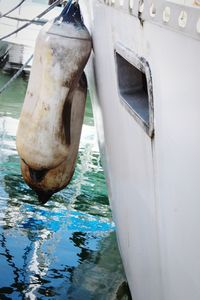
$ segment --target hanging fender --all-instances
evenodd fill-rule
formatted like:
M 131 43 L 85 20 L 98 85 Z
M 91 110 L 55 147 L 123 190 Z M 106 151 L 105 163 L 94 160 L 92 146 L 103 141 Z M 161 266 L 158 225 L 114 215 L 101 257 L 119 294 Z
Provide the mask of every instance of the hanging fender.
M 86 78 L 83 72 L 91 51 L 91 38 L 86 28 L 83 23 L 78 4 L 69 1 L 60 16 L 53 21 L 46 24 L 39 33 L 36 43 L 34 57 L 30 77 L 17 131 L 16 143 L 18 152 L 21 159 L 21 168 L 24 179 L 28 185 L 36 191 L 41 201 L 46 202 L 53 193 L 65 187 L 69 182 L 74 172 L 76 158 L 77 156 L 84 113 L 87 89 L 87 85 Z
M 84 72 L 76 88 L 69 95 L 65 103 L 62 117 L 64 126 L 64 131 L 71 131 L 64 134 L 68 135 L 68 139 L 70 134 L 70 143 L 68 146 L 68 153 L 67 158 L 56 167 L 48 170 L 44 169 L 39 171 L 32 169 L 21 158 L 21 168 L 23 177 L 26 182 L 37 194 L 40 201 L 44 203 L 48 201 L 52 194 L 64 188 L 70 181 L 74 173 L 75 165 L 79 144 L 82 125 L 84 116 L 84 112 L 86 100 L 87 88 L 87 84 Z

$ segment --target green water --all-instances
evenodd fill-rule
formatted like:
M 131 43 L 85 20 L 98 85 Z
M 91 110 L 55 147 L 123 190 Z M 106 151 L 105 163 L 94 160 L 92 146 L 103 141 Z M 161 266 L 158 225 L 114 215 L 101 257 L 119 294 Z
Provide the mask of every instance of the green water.
M 39 204 L 34 192 L 24 183 L 20 171 L 19 158 L 16 151 L 15 142 L 16 129 L 27 84 L 25 80 L 19 78 L 0 97 L 0 272 L 0 299 L 70 299 L 79 300 L 100 299 L 104 300 L 119 299 L 129 299 L 124 290 L 121 296 L 116 296 L 116 291 L 125 278 L 123 269 L 117 246 L 114 226 L 108 201 L 106 186 L 98 149 L 90 102 L 88 98 L 76 170 L 72 181 L 67 188 L 53 196 L 47 204 L 43 205 Z M 9 75 L 0 73 L 0 87 L 9 79 Z

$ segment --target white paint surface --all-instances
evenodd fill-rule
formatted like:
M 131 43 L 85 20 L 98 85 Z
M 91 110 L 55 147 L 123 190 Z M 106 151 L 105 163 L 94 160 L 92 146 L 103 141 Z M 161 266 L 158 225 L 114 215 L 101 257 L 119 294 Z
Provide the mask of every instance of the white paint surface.
M 91 69 L 94 65 L 97 86 L 96 90 L 91 85 L 93 106 L 106 173 L 110 200 L 114 218 L 116 223 L 119 245 L 131 292 L 134 300 L 200 300 L 200 236 L 198 232 L 200 228 L 200 144 L 199 121 L 200 109 L 199 92 L 200 62 L 198 58 L 200 51 L 200 45 L 199 41 L 185 35 L 181 31 L 177 32 L 144 21 L 143 28 L 137 18 L 124 13 L 120 10 L 101 4 L 97 1 L 91 1 L 92 17 L 92 23 L 91 27 L 94 49 L 94 57 L 90 64 Z M 151 69 L 154 95 L 154 117 L 155 135 L 152 140 L 147 136 L 140 126 L 121 104 L 117 89 L 116 67 L 114 56 L 115 43 L 120 43 L 148 61 Z

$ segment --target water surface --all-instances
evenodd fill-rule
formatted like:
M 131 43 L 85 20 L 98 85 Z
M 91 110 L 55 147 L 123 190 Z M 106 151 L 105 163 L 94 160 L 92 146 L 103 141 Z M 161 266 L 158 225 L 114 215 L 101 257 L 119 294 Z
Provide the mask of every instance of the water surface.
M 62 191 L 53 196 L 47 204 L 43 205 L 39 204 L 35 193 L 24 183 L 20 171 L 19 158 L 16 151 L 15 138 L 18 121 L 27 84 L 25 80 L 19 77 L 0 97 L 0 299 L 70 299 L 79 300 L 100 299 L 104 300 L 119 299 L 129 299 L 125 292 L 122 296 L 116 296 L 116 291 L 121 283 L 125 280 L 123 269 L 116 242 L 115 229 L 110 210 L 104 176 L 100 161 L 90 103 L 88 98 L 85 118 L 76 170 L 70 185 Z M 0 73 L 0 87 L 9 79 L 9 75 Z

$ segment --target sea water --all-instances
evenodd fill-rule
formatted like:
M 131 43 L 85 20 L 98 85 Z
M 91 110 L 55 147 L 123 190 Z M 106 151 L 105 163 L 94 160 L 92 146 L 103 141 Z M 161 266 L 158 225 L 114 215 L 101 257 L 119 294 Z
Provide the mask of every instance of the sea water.
M 64 190 L 54 195 L 48 203 L 43 206 L 39 203 L 35 194 L 24 182 L 20 171 L 19 157 L 16 151 L 15 139 L 18 122 L 27 85 L 27 81 L 18 77 L 5 92 L 0 95 L 0 300 L 9 299 L 63 299 L 83 300 L 96 299 L 94 300 L 128 299 L 126 291 L 116 294 L 120 284 L 126 281 L 116 241 L 115 229 L 108 200 L 106 186 L 99 153 L 89 97 L 87 101 L 86 110 L 79 151 L 75 173 L 71 182 Z M 6 74 L 0 73 L 0 88 L 11 77 Z

